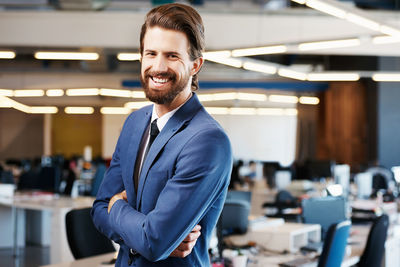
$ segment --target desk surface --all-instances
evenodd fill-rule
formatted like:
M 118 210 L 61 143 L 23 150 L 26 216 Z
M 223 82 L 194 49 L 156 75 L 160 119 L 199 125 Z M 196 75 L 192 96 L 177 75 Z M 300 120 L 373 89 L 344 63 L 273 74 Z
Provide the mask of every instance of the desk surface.
M 110 261 L 113 257 L 115 253 L 107 253 L 109 254 L 105 254 L 98 256 L 90 257 L 82 259 L 69 262 L 54 264 L 43 266 L 41 267 L 91 267 L 110 266 L 114 266 L 112 265 L 108 265 L 104 264 L 104 265 L 101 263 Z

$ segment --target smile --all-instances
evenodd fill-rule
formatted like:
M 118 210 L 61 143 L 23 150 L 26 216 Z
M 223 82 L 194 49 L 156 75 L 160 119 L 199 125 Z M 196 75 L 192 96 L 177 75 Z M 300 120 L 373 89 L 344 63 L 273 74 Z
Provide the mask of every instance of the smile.
M 165 79 L 155 77 L 151 77 L 152 80 L 156 83 L 163 84 L 167 83 L 170 79 L 167 79 L 163 78 Z

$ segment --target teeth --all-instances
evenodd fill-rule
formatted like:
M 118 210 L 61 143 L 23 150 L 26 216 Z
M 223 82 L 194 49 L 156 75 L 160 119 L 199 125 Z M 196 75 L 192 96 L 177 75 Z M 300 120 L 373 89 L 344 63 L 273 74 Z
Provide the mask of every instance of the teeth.
M 154 77 L 153 76 L 153 80 L 158 83 L 164 83 L 168 82 L 168 79 L 162 79 Z

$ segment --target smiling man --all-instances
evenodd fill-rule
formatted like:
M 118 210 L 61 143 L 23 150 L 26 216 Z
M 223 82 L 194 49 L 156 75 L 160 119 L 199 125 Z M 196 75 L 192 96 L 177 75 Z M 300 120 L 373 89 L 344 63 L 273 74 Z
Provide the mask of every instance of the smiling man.
M 109 168 L 101 186 L 92 210 L 93 221 L 99 230 L 120 245 L 116 266 L 210 266 L 208 251 L 210 237 L 223 207 L 232 166 L 232 158 L 229 140 L 217 122 L 207 113 L 194 92 L 198 88 L 197 75 L 203 64 L 202 52 L 204 51 L 204 28 L 200 15 L 190 6 L 179 4 L 168 4 L 152 9 L 147 15 L 140 35 L 141 71 L 141 81 L 147 98 L 154 103 L 130 114 L 123 127 Z

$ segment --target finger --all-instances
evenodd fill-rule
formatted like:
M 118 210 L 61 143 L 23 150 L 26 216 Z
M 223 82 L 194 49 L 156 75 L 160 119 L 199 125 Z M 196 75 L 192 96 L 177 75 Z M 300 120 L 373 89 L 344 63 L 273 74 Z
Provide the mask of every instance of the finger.
M 126 190 L 125 190 L 121 192 L 121 195 L 124 200 L 127 200 L 127 197 Z
M 199 232 L 193 232 L 189 233 L 187 237 L 184 240 L 185 242 L 197 240 L 201 234 L 201 232 L 197 231 Z
M 172 257 L 184 258 L 185 257 L 190 254 L 190 252 L 184 251 L 182 251 L 177 249 L 173 251 L 170 255 Z
M 196 225 L 193 229 L 192 232 L 195 231 L 200 231 L 201 230 L 201 226 L 200 225 Z

